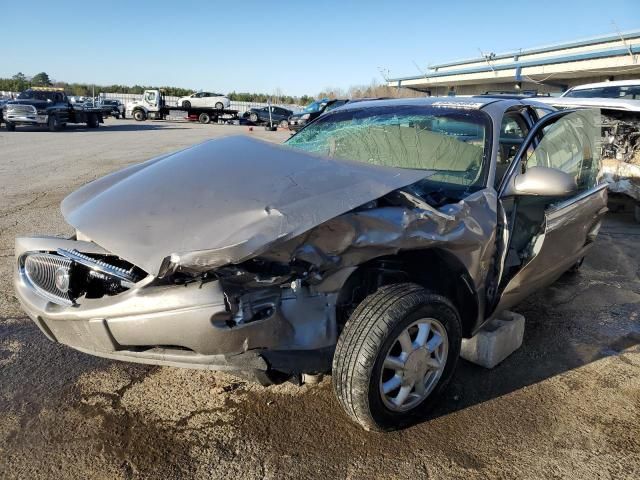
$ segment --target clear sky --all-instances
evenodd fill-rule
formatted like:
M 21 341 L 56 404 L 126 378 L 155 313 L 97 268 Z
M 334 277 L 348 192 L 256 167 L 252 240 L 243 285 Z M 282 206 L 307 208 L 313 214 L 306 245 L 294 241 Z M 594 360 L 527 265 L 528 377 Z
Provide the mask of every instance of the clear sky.
M 12 76 L 19 71 L 31 76 L 43 70 L 56 80 L 102 84 L 165 85 L 222 92 L 241 91 L 272 93 L 278 88 L 287 95 L 316 94 L 324 88 L 368 84 L 374 78 L 382 81 L 378 68 L 388 69 L 392 77 L 417 74 L 429 64 L 479 55 L 479 50 L 497 53 L 615 32 L 614 21 L 620 30 L 640 29 L 640 0 L 620 0 L 458 1 L 299 0 L 173 1 L 158 0 L 56 1 L 38 1 L 20 2 L 0 0 L 0 27 L 2 42 L 0 53 L 0 77 Z

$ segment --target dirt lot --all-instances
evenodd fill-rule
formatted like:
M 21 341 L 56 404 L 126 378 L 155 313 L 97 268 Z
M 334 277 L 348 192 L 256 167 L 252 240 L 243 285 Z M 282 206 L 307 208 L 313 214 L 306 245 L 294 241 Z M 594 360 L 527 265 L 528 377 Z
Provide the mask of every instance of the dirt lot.
M 0 478 L 278 478 L 627 478 L 640 479 L 640 229 L 629 214 L 610 214 L 594 250 L 578 275 L 566 277 L 518 307 L 527 319 L 524 346 L 491 372 L 463 361 L 441 405 L 429 421 L 404 431 L 385 435 L 364 432 L 346 419 L 333 396 L 328 379 L 314 387 L 285 384 L 267 389 L 218 373 L 134 365 L 95 358 L 48 341 L 20 310 L 11 288 L 14 236 L 44 233 L 70 235 L 58 209 L 61 199 L 82 184 L 125 165 L 213 137 L 248 132 L 244 127 L 108 120 L 98 131 L 72 130 L 56 133 L 37 131 L 0 132 Z M 251 135 L 279 142 L 289 135 L 256 129 Z

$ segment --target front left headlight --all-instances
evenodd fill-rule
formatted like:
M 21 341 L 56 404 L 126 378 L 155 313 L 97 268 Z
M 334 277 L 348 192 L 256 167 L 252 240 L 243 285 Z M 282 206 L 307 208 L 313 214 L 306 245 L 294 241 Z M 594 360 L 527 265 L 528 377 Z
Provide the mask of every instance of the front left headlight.
M 310 114 L 309 113 L 302 115 L 300 118 L 300 120 L 308 120 L 310 118 Z

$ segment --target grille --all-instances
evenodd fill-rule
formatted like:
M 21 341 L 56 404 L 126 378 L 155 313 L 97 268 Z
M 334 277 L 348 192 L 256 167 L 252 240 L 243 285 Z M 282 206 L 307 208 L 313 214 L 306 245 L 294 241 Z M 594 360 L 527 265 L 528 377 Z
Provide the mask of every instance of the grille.
M 36 114 L 36 110 L 34 106 L 30 105 L 23 105 L 18 104 L 14 105 L 7 105 L 7 115 L 15 115 L 19 116 L 28 115 L 32 115 Z
M 24 263 L 24 273 L 29 281 L 40 295 L 54 303 L 65 305 L 71 305 L 74 303 L 68 292 L 60 289 L 56 284 L 56 273 L 59 277 L 66 275 L 68 280 L 72 261 L 61 256 L 44 253 L 36 253 L 26 256 Z

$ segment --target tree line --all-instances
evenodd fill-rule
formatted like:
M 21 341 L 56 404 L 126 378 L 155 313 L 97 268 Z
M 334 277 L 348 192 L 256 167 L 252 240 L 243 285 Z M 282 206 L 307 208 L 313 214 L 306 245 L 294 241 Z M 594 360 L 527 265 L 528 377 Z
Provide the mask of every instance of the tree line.
M 10 78 L 0 78 L 0 91 L 21 92 L 31 87 L 50 86 L 64 88 L 67 95 L 82 96 L 90 96 L 94 93 L 119 93 L 140 94 L 149 89 L 163 89 L 166 95 L 179 97 L 189 95 L 195 91 L 190 89 L 168 86 L 134 85 L 133 86 L 116 84 L 112 85 L 94 85 L 82 83 L 71 83 L 52 80 L 46 72 L 41 72 L 31 77 L 26 76 L 23 72 L 19 72 Z M 228 94 L 229 99 L 235 101 L 258 102 L 264 103 L 270 100 L 276 103 L 293 104 L 299 104 L 304 105 L 313 101 L 313 97 L 307 95 L 299 96 L 284 95 L 279 91 L 273 94 L 261 93 L 239 92 L 234 91 Z
M 270 101 L 275 103 L 305 105 L 312 102 L 316 99 L 328 98 L 401 97 L 423 96 L 424 94 L 410 90 L 390 87 L 385 84 L 379 84 L 374 78 L 369 85 L 355 86 L 346 89 L 327 87 L 315 97 L 307 95 L 297 96 L 284 95 L 278 88 L 273 94 L 263 93 L 237 92 L 233 91 L 227 95 L 231 101 L 257 102 L 263 103 Z M 31 77 L 27 77 L 23 72 L 19 72 L 11 78 L 0 78 L 0 91 L 20 92 L 34 86 L 52 86 L 64 88 L 67 94 L 77 96 L 90 96 L 94 93 L 122 93 L 141 94 L 148 89 L 163 89 L 166 95 L 179 97 L 191 94 L 195 90 L 169 86 L 119 85 L 93 85 L 81 83 L 70 83 L 52 80 L 46 72 L 41 72 Z

